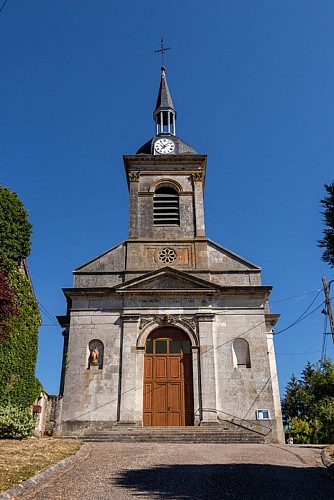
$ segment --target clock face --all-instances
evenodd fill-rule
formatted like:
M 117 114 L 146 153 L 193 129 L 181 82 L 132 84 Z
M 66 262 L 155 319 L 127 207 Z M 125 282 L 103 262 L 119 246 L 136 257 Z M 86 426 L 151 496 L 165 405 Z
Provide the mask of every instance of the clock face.
M 154 149 L 156 153 L 161 154 L 169 154 L 173 152 L 175 148 L 175 145 L 173 141 L 169 139 L 165 138 L 160 138 L 155 142 Z

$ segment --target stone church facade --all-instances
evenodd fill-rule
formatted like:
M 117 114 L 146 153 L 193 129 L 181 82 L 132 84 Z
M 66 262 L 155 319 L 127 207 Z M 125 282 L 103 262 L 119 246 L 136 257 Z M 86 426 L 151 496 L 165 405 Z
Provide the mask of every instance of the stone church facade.
M 176 135 L 176 113 L 167 84 L 165 68 L 162 68 L 161 81 L 154 116 L 157 134 L 133 155 L 123 157 L 130 198 L 128 239 L 75 270 L 73 288 L 63 289 L 67 302 L 67 314 L 58 318 L 64 329 L 64 353 L 61 386 L 62 403 L 61 422 L 58 432 L 63 435 L 82 435 L 103 432 L 123 423 L 129 426 L 189 426 L 220 425 L 225 429 L 241 426 L 256 432 L 264 428 L 267 441 L 282 442 L 283 435 L 272 329 L 279 315 L 270 313 L 268 303 L 271 287 L 262 285 L 260 268 L 207 238 L 205 232 L 203 199 L 206 170 L 206 156 L 197 154 L 195 150 Z

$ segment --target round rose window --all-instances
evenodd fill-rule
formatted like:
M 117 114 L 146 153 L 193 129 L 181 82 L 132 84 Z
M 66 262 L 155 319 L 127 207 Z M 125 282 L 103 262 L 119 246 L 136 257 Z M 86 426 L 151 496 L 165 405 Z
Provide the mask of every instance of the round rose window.
M 162 263 L 167 264 L 174 262 L 176 259 L 176 252 L 171 248 L 166 247 L 168 248 L 163 248 L 163 249 L 159 251 L 158 256 L 159 259 Z

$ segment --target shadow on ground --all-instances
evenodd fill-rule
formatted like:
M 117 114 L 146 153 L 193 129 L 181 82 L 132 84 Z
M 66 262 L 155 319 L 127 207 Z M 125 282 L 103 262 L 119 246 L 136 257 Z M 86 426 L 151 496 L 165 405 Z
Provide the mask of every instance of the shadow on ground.
M 231 500 L 238 499 L 307 499 L 334 498 L 334 481 L 319 467 L 299 467 L 250 464 L 206 464 L 201 465 L 185 465 L 161 466 L 138 470 L 127 470 L 113 478 L 117 486 L 131 490 L 131 495 L 155 498 L 192 499 L 219 499 L 226 498 Z

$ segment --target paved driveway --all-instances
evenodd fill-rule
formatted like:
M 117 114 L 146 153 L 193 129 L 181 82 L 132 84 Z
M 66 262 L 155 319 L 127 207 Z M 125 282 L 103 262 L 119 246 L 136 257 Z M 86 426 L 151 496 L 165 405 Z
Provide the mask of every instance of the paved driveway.
M 173 499 L 243 499 L 280 499 L 327 500 L 334 499 L 334 480 L 321 464 L 320 448 L 311 446 L 266 445 L 176 444 L 125 444 L 97 443 L 91 445 L 90 455 L 86 460 L 79 462 L 71 469 L 50 481 L 40 491 L 23 495 L 19 498 L 82 500 L 127 499 L 131 498 L 150 499 L 166 498 Z

